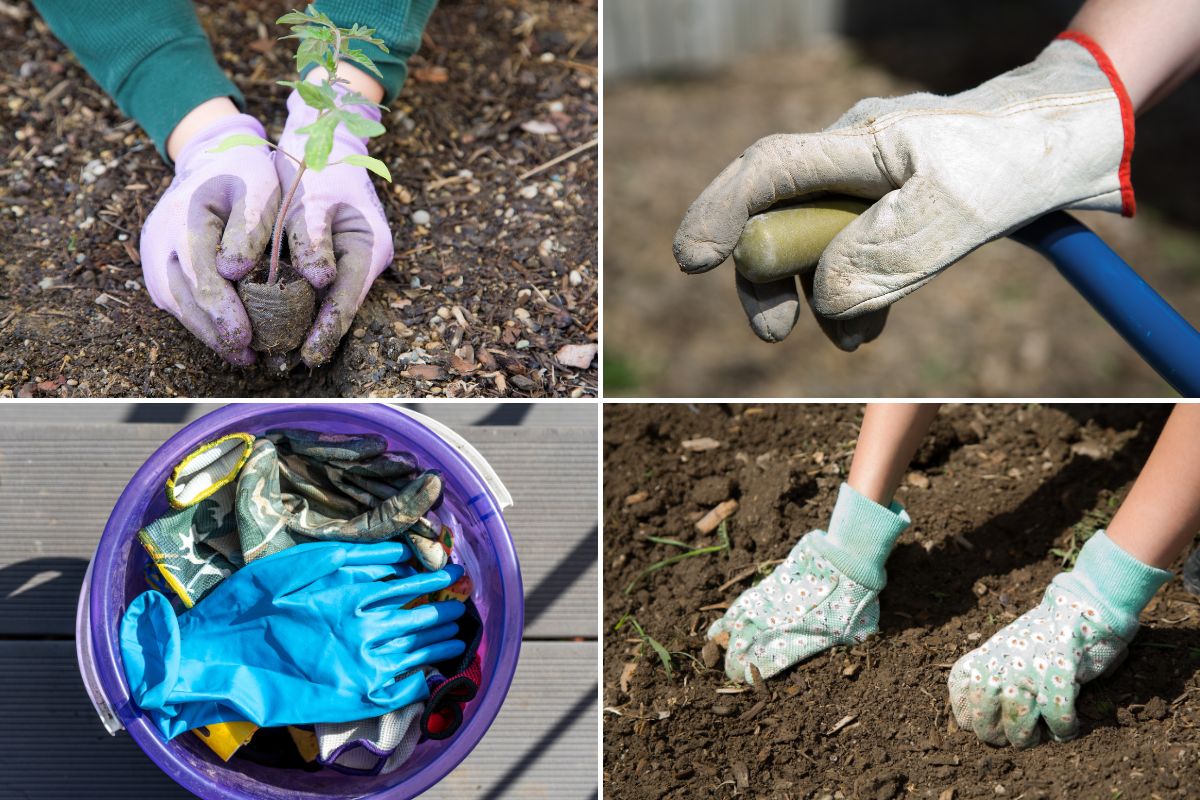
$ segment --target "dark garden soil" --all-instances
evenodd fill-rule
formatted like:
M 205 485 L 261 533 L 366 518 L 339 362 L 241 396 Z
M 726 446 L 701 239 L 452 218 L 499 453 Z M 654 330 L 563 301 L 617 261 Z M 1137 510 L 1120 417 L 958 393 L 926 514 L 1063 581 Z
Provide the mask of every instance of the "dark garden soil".
M 597 137 L 596 0 L 443 0 L 434 14 L 404 90 L 383 121 L 389 128 L 372 153 L 389 164 L 395 184 L 377 183 L 395 235 L 395 268 L 380 276 L 332 363 L 313 372 L 301 366 L 280 380 L 262 368 L 232 369 L 196 341 L 172 317 L 154 307 L 142 286 L 137 239 L 141 226 L 171 174 L 143 134 L 114 107 L 26 3 L 0 4 L 0 98 L 0 396 L 592 396 L 596 390 L 596 367 L 566 367 L 555 357 L 563 346 L 597 342 L 597 154 L 593 147 L 523 180 L 518 176 Z M 286 89 L 273 83 L 291 72 L 291 42 L 278 42 L 274 18 L 291 6 L 271 0 L 244 0 L 233 3 L 199 3 L 198 9 L 222 66 L 232 75 L 273 138 L 282 129 Z
M 1174 579 L 1150 604 L 1128 659 L 1115 674 L 1086 685 L 1080 699 L 1081 735 L 1074 741 L 1022 750 L 992 748 L 954 725 L 945 684 L 951 664 L 1036 603 L 1061 562 L 1050 550 L 1069 548 L 1072 533 L 1104 526 L 1136 475 L 1168 413 L 1166 406 L 955 406 L 943 410 L 897 496 L 915 520 L 888 562 L 889 583 L 882 595 L 881 635 L 858 647 L 829 650 L 768 682 L 766 690 L 733 690 L 718 662 L 705 669 L 704 632 L 763 566 L 784 557 L 798 537 L 827 521 L 856 438 L 862 408 L 843 406 L 607 406 L 605 410 L 605 507 L 604 778 L 607 798 L 721 798 L 733 796 L 793 798 L 1160 798 L 1200 796 L 1200 604 Z M 645 540 L 648 535 L 681 539 L 696 546 L 717 544 L 717 534 L 698 536 L 692 526 L 703 513 L 729 498 L 741 504 L 729 521 L 730 550 L 686 559 L 641 578 L 627 595 L 623 590 L 648 566 L 681 550 Z M 670 677 L 650 647 L 642 647 L 630 625 L 612 629 L 627 613 L 673 654 Z M 688 451 L 681 443 L 703 436 L 721 443 L 714 450 Z

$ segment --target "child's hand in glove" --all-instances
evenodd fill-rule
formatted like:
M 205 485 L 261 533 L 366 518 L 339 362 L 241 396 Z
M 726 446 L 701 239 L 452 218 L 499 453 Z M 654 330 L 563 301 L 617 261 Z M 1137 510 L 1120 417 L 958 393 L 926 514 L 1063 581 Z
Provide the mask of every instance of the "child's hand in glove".
M 145 286 L 155 304 L 175 316 L 191 333 L 228 362 L 247 367 L 257 359 L 250 347 L 252 328 L 234 284 L 254 267 L 267 245 L 280 200 L 280 186 L 269 150 L 265 144 L 213 152 L 223 140 L 235 135 L 263 138 L 263 126 L 251 116 L 240 114 L 219 119 L 195 135 L 177 156 L 175 177 L 146 220 L 141 233 L 140 252 Z
M 950 673 L 949 686 L 952 704 L 958 724 L 989 744 L 1028 747 L 1040 741 L 1039 719 L 1044 721 L 1052 739 L 1060 741 L 1075 737 L 1078 727 L 1075 705 L 1080 685 L 1119 665 L 1138 627 L 1138 613 L 1171 574 L 1138 562 L 1099 531 L 1083 547 L 1074 570 L 1055 577 L 1039 605 L 994 635 L 988 642 L 959 659 Z
M 885 509 L 843 483 L 828 532 L 816 530 L 803 537 L 782 564 L 760 584 L 744 592 L 707 633 L 710 640 L 725 632 L 730 634 L 724 668 L 732 681 L 754 682 L 753 666 L 765 679 L 834 645 L 859 643 L 877 630 L 879 613 L 878 596 L 886 581 L 883 564 L 896 539 L 909 523 L 908 515 L 897 504 Z

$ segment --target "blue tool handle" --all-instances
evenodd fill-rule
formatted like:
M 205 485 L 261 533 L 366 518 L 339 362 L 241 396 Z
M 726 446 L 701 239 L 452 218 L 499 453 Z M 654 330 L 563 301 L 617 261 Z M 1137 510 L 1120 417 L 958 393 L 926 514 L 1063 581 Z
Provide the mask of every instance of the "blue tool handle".
M 1010 235 L 1012 239 L 1030 247 L 1047 257 L 1068 281 L 1177 392 L 1186 397 L 1200 397 L 1200 333 L 1193 327 L 1094 232 L 1065 212 L 1058 211 L 1043 216 Z

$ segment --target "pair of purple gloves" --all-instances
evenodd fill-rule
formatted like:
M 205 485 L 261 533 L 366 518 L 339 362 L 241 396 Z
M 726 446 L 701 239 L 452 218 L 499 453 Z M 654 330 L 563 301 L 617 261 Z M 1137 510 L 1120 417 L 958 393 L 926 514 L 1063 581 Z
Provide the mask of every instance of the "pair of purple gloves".
M 269 258 L 268 247 L 283 193 L 291 187 L 298 166 L 290 158 L 263 145 L 236 147 L 217 154 L 209 151 L 235 133 L 266 137 L 264 128 L 255 118 L 243 114 L 219 119 L 188 142 L 176 160 L 176 176 L 147 219 L 141 234 L 141 258 L 146 287 L 156 305 L 174 315 L 188 330 L 227 361 L 245 367 L 255 362 L 250 323 L 234 283 Z M 393 261 L 392 234 L 378 197 L 365 168 L 333 163 L 350 154 L 367 154 L 366 140 L 354 136 L 339 125 L 327 168 L 319 172 L 305 171 L 284 223 L 294 269 L 318 291 L 319 311 L 299 354 L 310 368 L 327 362 L 350 326 L 374 279 Z M 296 132 L 316 119 L 316 113 L 294 91 L 287 101 L 288 117 L 278 148 L 302 158 L 306 136 Z M 380 121 L 378 107 L 351 107 L 365 117 Z

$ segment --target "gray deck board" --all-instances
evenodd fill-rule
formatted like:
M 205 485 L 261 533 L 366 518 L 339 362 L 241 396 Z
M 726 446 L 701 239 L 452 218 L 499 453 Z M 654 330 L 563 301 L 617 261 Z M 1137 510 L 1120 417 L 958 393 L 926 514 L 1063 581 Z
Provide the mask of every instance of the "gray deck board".
M 74 653 L 74 615 L 82 577 L 115 500 L 133 472 L 172 432 L 212 407 L 201 403 L 150 410 L 141 405 L 41 403 L 8 405 L 0 425 L 0 688 L 0 798 L 179 798 L 191 796 L 164 776 L 124 733 L 112 738 L 104 732 L 82 689 Z M 483 741 L 455 772 L 423 798 L 593 798 L 597 796 L 597 472 L 596 414 L 594 404 L 559 404 L 564 410 L 546 412 L 541 404 L 527 408 L 422 404 L 417 409 L 453 426 L 491 462 L 516 501 L 506 514 L 522 566 L 527 624 L 518 674 L 499 717 Z
M 0 642 L 0 739 L 0 797 L 16 800 L 60 800 L 77 797 L 92 800 L 185 800 L 193 797 L 159 770 L 124 731 L 110 737 L 100 725 L 80 683 L 73 642 L 45 641 Z M 461 798 L 584 798 L 595 797 L 597 753 L 596 642 L 528 642 L 524 646 L 515 681 L 496 721 L 470 756 L 440 784 L 422 796 L 422 800 Z M 547 732 L 554 734 L 551 742 L 540 742 Z M 545 675 L 555 675 L 549 685 Z

